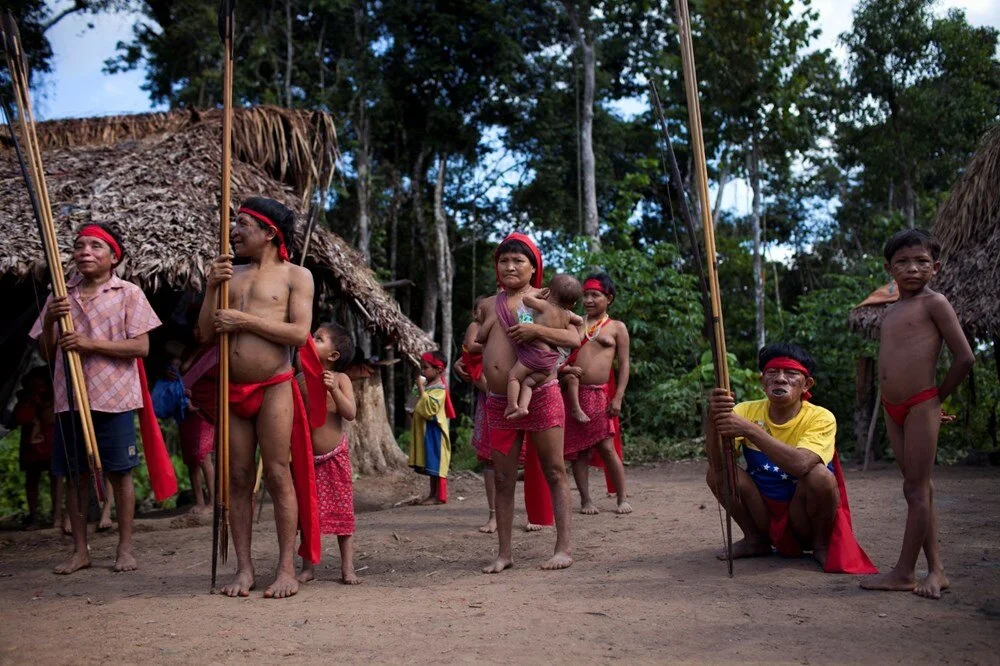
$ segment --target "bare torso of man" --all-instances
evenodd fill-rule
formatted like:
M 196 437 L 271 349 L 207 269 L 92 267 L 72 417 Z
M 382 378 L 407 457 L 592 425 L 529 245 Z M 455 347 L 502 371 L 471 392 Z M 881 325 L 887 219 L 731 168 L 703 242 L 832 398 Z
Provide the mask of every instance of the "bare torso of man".
M 879 345 L 879 381 L 883 396 L 889 403 L 902 403 L 917 392 L 937 386 L 935 372 L 942 345 L 942 334 L 933 320 L 928 308 L 932 300 L 943 298 L 939 293 L 930 292 L 902 300 L 889 306 L 881 326 L 881 339 L 895 343 Z
M 294 287 L 293 272 L 306 270 L 287 261 L 263 267 L 253 264 L 234 267 L 234 274 L 230 284 L 230 308 L 271 321 L 289 322 L 289 305 Z M 275 375 L 290 369 L 290 352 L 288 347 L 268 340 L 252 332 L 242 331 L 231 335 L 230 345 L 231 381 L 238 383 L 254 383 L 264 381 Z

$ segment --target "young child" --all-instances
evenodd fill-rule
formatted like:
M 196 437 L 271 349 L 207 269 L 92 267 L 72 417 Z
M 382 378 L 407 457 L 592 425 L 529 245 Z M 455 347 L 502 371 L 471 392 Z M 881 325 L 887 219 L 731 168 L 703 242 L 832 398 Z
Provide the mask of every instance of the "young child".
M 568 357 L 544 342 L 538 341 L 529 345 L 517 348 L 518 358 L 508 375 L 507 407 L 504 416 L 509 419 L 517 419 L 527 415 L 533 388 L 545 381 Z M 565 329 L 569 323 L 580 324 L 583 320 L 572 312 L 582 295 L 582 287 L 578 280 L 567 274 L 556 274 L 551 281 L 548 288 L 535 294 L 526 294 L 518 311 L 519 323 L 533 323 L 546 328 Z M 497 319 L 493 319 L 480 330 L 478 341 L 485 341 Z
M 89 498 L 89 472 L 79 414 L 68 390 L 62 351 L 75 351 L 81 355 L 98 449 L 106 478 L 110 480 L 118 513 L 119 541 L 114 567 L 116 572 L 137 570 L 132 544 L 135 492 L 131 471 L 140 461 L 133 415 L 138 410 L 147 467 L 154 492 L 160 501 L 176 492 L 176 481 L 151 404 L 141 359 L 149 353 L 148 333 L 161 323 L 140 288 L 115 276 L 114 270 L 123 257 L 122 241 L 115 230 L 103 224 L 87 224 L 78 231 L 73 244 L 73 258 L 77 272 L 67 283 L 68 296 L 48 301 L 29 335 L 38 340 L 42 356 L 55 363 L 53 380 L 56 423 L 53 450 L 53 470 L 57 475 L 70 477 L 67 485 L 68 511 L 72 525 L 74 552 L 67 562 L 55 568 L 56 574 L 68 574 L 90 566 L 85 514 Z M 58 322 L 63 315 L 71 315 L 75 331 L 61 334 Z
M 305 401 L 326 399 L 327 419 L 321 427 L 311 429 L 320 533 L 337 535 L 341 558 L 341 582 L 347 586 L 361 583 L 356 575 L 353 562 L 354 552 L 353 536 L 355 528 L 353 497 L 353 476 L 344 421 L 353 421 L 357 413 L 351 379 L 341 371 L 353 360 L 354 344 L 347 330 L 334 323 L 323 323 L 313 333 L 313 340 L 324 370 L 323 379 L 327 394 L 320 396 L 310 396 L 302 373 L 297 378 Z M 315 563 L 303 558 L 301 570 L 297 578 L 302 584 L 311 581 L 315 575 Z
M 899 288 L 900 300 L 889 307 L 882 323 L 879 358 L 879 378 L 888 434 L 897 464 L 904 476 L 903 490 L 907 503 L 907 516 L 901 553 L 895 567 L 888 573 L 862 581 L 861 586 L 872 590 L 911 591 L 923 597 L 938 599 L 949 585 L 940 556 L 933 502 L 933 485 L 930 477 L 935 459 L 938 434 L 942 419 L 941 402 L 955 390 L 972 368 L 974 356 L 953 309 L 945 297 L 929 288 L 928 284 L 940 269 L 940 246 L 932 235 L 920 229 L 909 229 L 895 233 L 885 245 L 885 267 Z M 953 355 L 953 362 L 942 383 L 937 386 L 935 372 L 943 340 Z M 914 569 L 922 548 L 927 559 L 928 575 L 917 584 Z
M 416 378 L 417 398 L 412 411 L 412 434 L 409 459 L 410 466 L 417 472 L 429 476 L 429 496 L 422 501 L 421 505 L 443 504 L 447 502 L 447 478 L 451 454 L 449 430 L 449 420 L 456 417 L 447 386 L 442 378 L 448 363 L 440 351 L 424 353 L 421 359 L 421 375 Z
M 481 296 L 476 299 L 472 313 L 473 319 L 466 330 L 462 348 L 462 363 L 476 391 L 476 404 L 474 418 L 474 427 L 471 443 L 477 454 L 477 459 L 483 466 L 483 475 L 489 511 L 488 521 L 479 528 L 480 532 L 489 534 L 496 532 L 495 503 L 495 478 L 492 466 L 492 457 L 485 425 L 485 403 L 488 390 L 483 372 L 482 357 L 483 346 L 477 340 L 480 329 L 485 319 L 485 312 L 481 307 L 486 297 Z
M 12 416 L 13 425 L 20 427 L 19 465 L 25 475 L 25 491 L 29 511 L 24 523 L 25 530 L 38 529 L 37 518 L 40 480 L 43 472 L 49 473 L 53 507 L 53 525 L 58 528 L 63 523 L 62 480 L 51 473 L 51 469 L 55 418 L 53 404 L 53 391 L 47 367 L 37 365 L 25 374 L 22 381 L 22 388 L 17 394 L 17 400 Z
M 186 417 L 179 424 L 179 435 L 183 460 L 187 468 L 195 502 L 190 511 L 194 515 L 207 515 L 211 513 L 214 501 L 216 473 L 212 453 L 214 451 L 218 405 L 218 346 L 213 344 L 202 345 L 181 366 L 181 378 L 189 403 Z M 200 333 L 196 326 L 195 339 L 200 342 Z

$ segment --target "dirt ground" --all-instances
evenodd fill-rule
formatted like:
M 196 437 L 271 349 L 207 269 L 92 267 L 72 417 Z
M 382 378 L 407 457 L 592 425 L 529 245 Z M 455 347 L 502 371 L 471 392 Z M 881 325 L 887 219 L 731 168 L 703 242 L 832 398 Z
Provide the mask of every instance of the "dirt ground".
M 211 528 L 172 529 L 169 517 L 142 520 L 136 542 L 141 571 L 115 575 L 110 572 L 116 536 L 99 534 L 92 541 L 93 568 L 63 579 L 49 572 L 68 553 L 69 541 L 52 531 L 0 533 L 0 663 L 138 662 L 189 663 L 285 660 L 296 662 L 606 662 L 610 660 L 712 662 L 953 662 L 998 663 L 1000 643 L 1000 469 L 943 468 L 936 471 L 940 533 L 952 589 L 937 603 L 906 593 L 876 593 L 860 590 L 854 577 L 822 574 L 812 560 L 755 559 L 737 562 L 734 580 L 710 554 L 722 545 L 718 514 L 703 480 L 703 464 L 684 463 L 629 470 L 635 513 L 625 518 L 613 515 L 613 501 L 600 494 L 603 513 L 595 517 L 573 516 L 574 566 L 558 573 L 538 570 L 553 545 L 553 532 L 515 533 L 515 568 L 495 577 L 477 573 L 496 550 L 496 538 L 476 532 L 487 513 L 480 482 L 470 474 L 451 480 L 449 506 L 379 509 L 425 488 L 417 477 L 393 484 L 363 478 L 358 484 L 357 563 L 364 585 L 349 588 L 334 582 L 339 566 L 335 538 L 327 540 L 319 578 L 290 600 L 232 599 L 209 595 Z M 858 538 L 879 566 L 893 564 L 902 535 L 905 505 L 895 469 L 885 468 L 864 473 L 848 471 L 848 486 Z M 254 550 L 260 581 L 266 584 L 277 555 L 269 506 L 255 534 Z M 604 480 L 592 475 L 595 492 Z

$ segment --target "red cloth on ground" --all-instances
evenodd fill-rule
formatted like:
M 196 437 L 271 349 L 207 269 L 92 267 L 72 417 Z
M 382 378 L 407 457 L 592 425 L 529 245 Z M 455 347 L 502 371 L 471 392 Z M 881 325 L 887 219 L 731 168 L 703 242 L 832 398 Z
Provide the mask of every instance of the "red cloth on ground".
M 589 451 L 600 442 L 613 436 L 616 432 L 612 420 L 606 413 L 609 401 L 606 385 L 579 385 L 579 398 L 581 407 L 591 421 L 584 423 L 577 421 L 570 413 L 568 397 L 564 395 L 564 403 L 566 415 L 564 459 L 572 461 L 577 459 L 582 454 L 589 456 L 593 454 Z M 599 457 L 599 453 L 594 451 Z
M 262 382 L 251 384 L 240 384 L 230 383 L 229 399 L 232 412 L 243 419 L 252 420 L 260 410 L 266 388 L 286 382 L 291 382 L 293 397 L 293 419 L 291 443 L 291 472 L 298 506 L 299 528 L 303 535 L 298 555 L 314 563 L 319 562 L 321 555 L 321 546 L 310 425 L 310 415 L 305 406 L 297 382 L 293 381 L 294 371 L 290 370 Z M 325 395 L 325 389 L 316 395 Z M 325 407 L 325 401 L 318 401 Z M 307 385 L 311 392 L 312 387 Z
M 828 556 L 824 569 L 826 573 L 877 574 L 878 570 L 856 540 L 853 531 L 848 497 L 838 454 L 834 453 L 833 470 L 838 485 L 840 500 L 832 532 L 830 536 Z M 762 496 L 770 512 L 769 536 L 772 544 L 781 556 L 796 557 L 802 554 L 802 547 L 795 538 L 790 527 L 789 512 L 790 502 L 780 502 Z
M 161 502 L 177 493 L 176 475 L 159 426 L 152 403 L 143 362 L 141 358 L 136 358 L 143 407 L 138 413 L 143 452 L 151 485 L 156 501 Z
M 594 450 L 591 457 L 590 465 L 604 470 L 607 492 L 612 494 L 617 492 L 609 472 L 606 468 L 598 451 Z M 619 459 L 623 460 L 623 449 L 621 428 L 619 416 L 610 419 L 613 435 L 614 446 Z M 606 388 L 609 405 L 617 390 L 617 380 L 613 366 L 610 371 Z M 579 353 L 583 346 L 589 342 L 588 338 L 584 337 L 580 346 L 571 353 L 567 360 L 566 365 L 574 365 Z M 599 331 L 609 324 L 612 320 L 608 318 L 598 326 L 597 331 Z
M 341 441 L 334 450 L 323 455 L 314 457 L 317 502 L 319 514 L 319 525 L 321 534 L 334 534 L 338 536 L 347 536 L 355 533 L 355 519 L 353 497 L 353 475 L 346 432 Z
M 933 387 L 920 392 L 916 394 L 900 404 L 891 404 L 882 397 L 882 404 L 887 414 L 898 426 L 903 427 L 907 416 L 913 407 L 938 396 L 938 387 Z
M 199 413 L 189 412 L 188 416 L 179 424 L 179 431 L 182 454 L 185 464 L 191 467 L 197 466 L 214 450 L 215 436 L 215 427 Z

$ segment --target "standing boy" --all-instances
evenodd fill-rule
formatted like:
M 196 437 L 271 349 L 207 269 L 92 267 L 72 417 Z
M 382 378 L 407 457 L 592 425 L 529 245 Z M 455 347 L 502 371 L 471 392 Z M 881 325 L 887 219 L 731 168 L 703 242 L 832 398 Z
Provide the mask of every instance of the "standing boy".
M 132 571 L 138 567 L 132 545 L 135 493 L 131 472 L 139 463 L 133 412 L 144 408 L 144 393 L 148 395 L 138 360 L 149 353 L 148 333 L 161 324 L 140 288 L 115 276 L 114 270 L 124 255 L 119 233 L 104 224 L 89 224 L 80 229 L 74 242 L 73 257 L 77 272 L 67 283 L 67 297 L 49 299 L 29 335 L 39 340 L 42 357 L 54 364 L 54 399 L 56 418 L 52 468 L 55 475 L 68 477 L 67 498 L 75 550 L 69 560 L 53 570 L 58 574 L 69 574 L 91 565 L 87 543 L 86 520 L 90 482 L 80 418 L 68 389 L 63 351 L 76 351 L 81 357 L 99 453 L 106 477 L 111 483 L 118 513 L 119 541 L 114 567 L 115 572 Z M 60 334 L 58 320 L 69 313 L 75 332 Z M 146 440 L 148 462 L 157 458 L 150 449 L 155 443 Z M 144 414 L 155 423 L 155 414 Z
M 871 590 L 912 591 L 922 597 L 938 599 L 949 584 L 941 560 L 933 502 L 934 487 L 931 480 L 941 419 L 941 404 L 959 385 L 972 368 L 974 356 L 951 305 L 945 297 L 929 288 L 929 283 L 940 269 L 940 245 L 932 235 L 921 229 L 909 229 L 895 233 L 885 245 L 885 267 L 899 288 L 900 300 L 889 307 L 882 324 L 879 358 L 879 378 L 888 434 L 897 464 L 904 477 L 903 489 L 907 504 L 907 516 L 901 553 L 894 568 L 888 573 L 863 581 L 860 586 Z M 943 340 L 953 355 L 953 362 L 942 383 L 937 386 L 935 372 Z M 922 548 L 927 559 L 928 575 L 918 584 L 915 577 L 915 566 Z
M 324 393 L 310 395 L 304 376 L 299 376 L 298 381 L 307 404 L 322 400 L 326 414 L 325 423 L 311 428 L 320 530 L 322 534 L 333 534 L 337 536 L 341 559 L 341 582 L 346 585 L 360 584 L 353 566 L 355 521 L 353 498 L 353 476 L 344 421 L 353 421 L 356 415 L 356 406 L 351 379 L 342 371 L 353 360 L 354 344 L 345 328 L 333 323 L 323 323 L 313 333 L 313 340 L 323 371 Z M 304 557 L 298 580 L 304 584 L 314 579 L 316 562 Z
M 303 556 L 319 560 L 319 540 L 309 425 L 291 364 L 290 347 L 306 347 L 310 334 L 314 287 L 311 272 L 288 261 L 288 249 L 294 229 L 294 212 L 274 200 L 256 197 L 245 200 L 230 231 L 234 255 L 249 259 L 249 263 L 234 267 L 231 256 L 219 256 L 212 264 L 199 319 L 202 340 L 209 342 L 221 333 L 230 333 L 230 522 L 237 559 L 237 572 L 234 581 L 220 590 L 229 597 L 248 596 L 256 581 L 251 555 L 252 495 L 256 477 L 255 449 L 260 445 L 267 486 L 273 500 L 279 552 L 275 581 L 263 592 L 266 598 L 287 598 L 297 593 L 299 585 L 295 572 L 294 545 L 297 523 L 303 525 Z M 217 308 L 219 285 L 230 280 L 230 309 Z
M 409 463 L 414 470 L 429 477 L 429 496 L 422 501 L 421 505 L 442 504 L 447 503 L 447 476 L 450 464 L 451 451 L 449 429 L 449 420 L 456 416 L 447 387 L 442 378 L 447 365 L 445 358 L 439 351 L 424 353 L 421 359 L 421 372 L 416 381 L 418 395 L 412 411 L 412 433 Z

